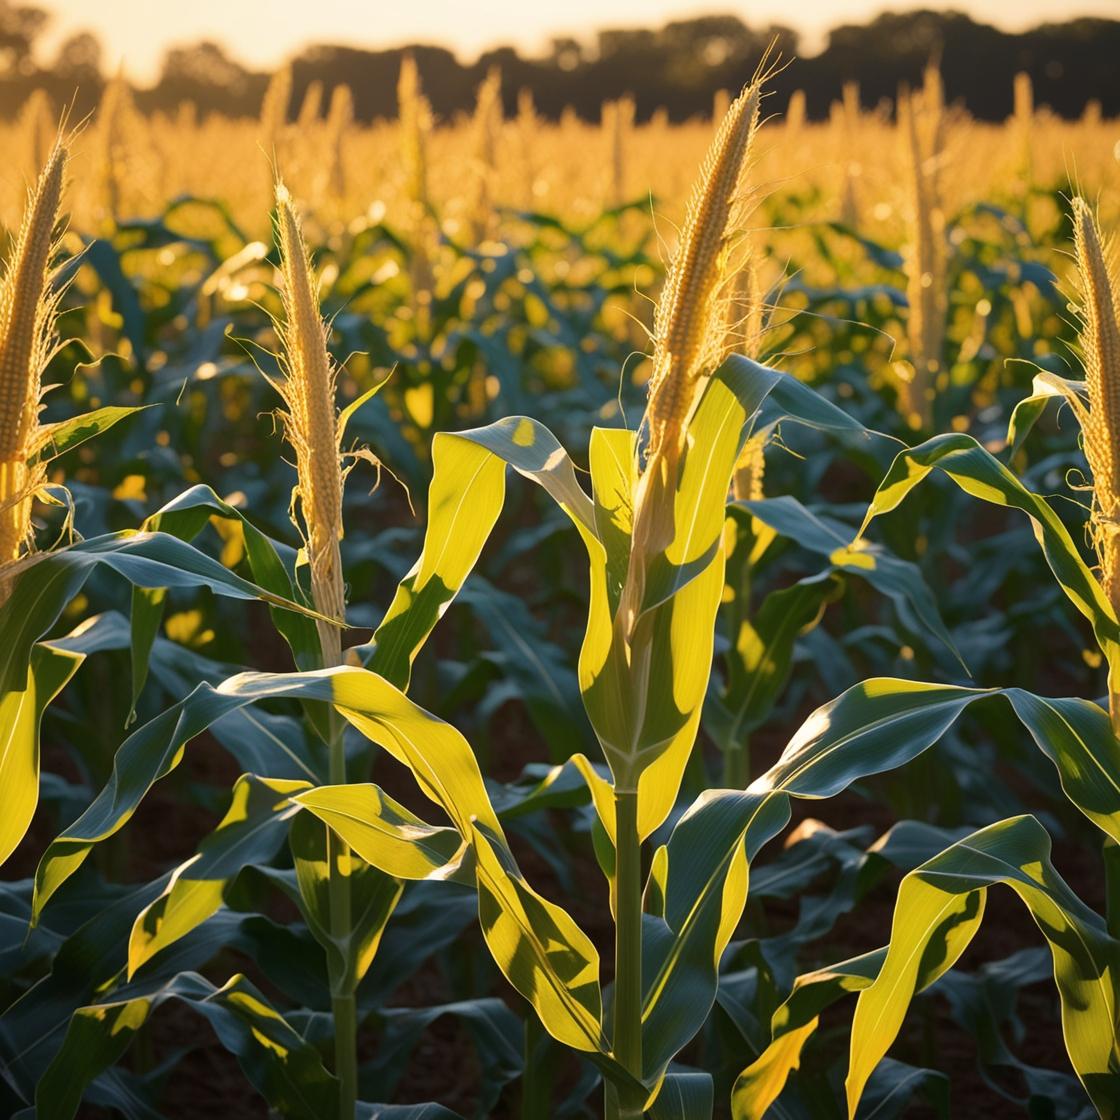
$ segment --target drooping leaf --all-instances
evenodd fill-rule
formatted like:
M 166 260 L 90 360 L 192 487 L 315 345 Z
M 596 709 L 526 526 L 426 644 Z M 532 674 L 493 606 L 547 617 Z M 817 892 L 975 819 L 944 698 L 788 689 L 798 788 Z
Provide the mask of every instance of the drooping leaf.
M 42 1079 L 36 1093 L 36 1114 L 44 1120 L 68 1120 L 76 1114 L 87 1084 L 120 1057 L 153 1010 L 168 1000 L 176 1000 L 208 1021 L 226 1049 L 232 1051 L 255 1088 L 284 1115 L 316 1120 L 337 1114 L 337 1083 L 324 1068 L 316 1052 L 243 976 L 235 976 L 219 989 L 197 974 L 185 973 L 147 993 L 79 1009 L 74 1015 L 61 1049 Z
M 591 942 L 564 910 L 540 896 L 521 878 L 511 860 L 504 863 L 486 835 L 477 829 L 472 840 L 478 862 L 479 917 L 489 949 L 508 980 L 532 1003 L 544 1026 L 559 1042 L 582 1052 L 605 1053 L 607 1048 L 603 1033 L 598 954 Z
M 1011 887 L 1027 907 L 1050 947 L 1062 1008 L 1063 1029 L 1071 1062 L 1102 1117 L 1115 1116 L 1120 1105 L 1120 943 L 1108 935 L 1103 920 L 1076 897 L 1050 864 L 1050 837 L 1033 817 L 1021 816 L 987 827 L 962 840 L 906 876 L 900 888 L 886 957 L 873 984 L 860 994 L 852 1029 L 851 1060 L 846 1084 L 849 1116 L 854 1116 L 866 1082 L 896 1036 L 921 977 L 921 968 L 931 958 L 950 968 L 976 931 L 980 918 L 963 922 L 943 944 L 946 916 L 973 898 L 981 905 L 986 890 L 997 883 Z
M 1028 514 L 1044 556 L 1064 593 L 1090 624 L 1114 676 L 1120 673 L 1120 625 L 1099 583 L 1079 553 L 1067 529 L 1045 499 L 1026 488 L 1012 473 L 970 436 L 962 434 L 937 436 L 898 455 L 870 503 L 861 534 L 874 518 L 896 508 L 909 492 L 934 470 L 941 471 L 966 493 L 995 505 L 1016 508 Z
M 0 639 L 4 646 L 0 658 L 0 691 L 21 691 L 25 683 L 32 645 L 51 629 L 64 610 L 99 565 L 114 571 L 136 586 L 152 588 L 207 588 L 218 594 L 245 600 L 260 600 L 280 608 L 315 617 L 316 612 L 246 581 L 191 545 L 165 533 L 128 532 L 97 537 L 40 556 L 19 576 L 11 597 L 0 611 Z
M 319 786 L 295 795 L 293 801 L 329 826 L 362 859 L 396 878 L 410 880 L 451 878 L 456 875 L 463 856 L 464 840 L 454 828 L 429 826 L 374 785 Z
M 140 913 L 130 934 L 128 952 L 128 973 L 129 979 L 154 955 L 210 918 L 220 908 L 226 884 L 246 866 L 267 863 L 278 851 L 286 835 L 288 819 L 300 811 L 290 800 L 292 794 L 307 788 L 307 783 L 260 778 L 254 775 L 242 775 L 233 787 L 230 807 L 216 829 L 201 841 L 197 854 L 177 868 L 163 894 Z

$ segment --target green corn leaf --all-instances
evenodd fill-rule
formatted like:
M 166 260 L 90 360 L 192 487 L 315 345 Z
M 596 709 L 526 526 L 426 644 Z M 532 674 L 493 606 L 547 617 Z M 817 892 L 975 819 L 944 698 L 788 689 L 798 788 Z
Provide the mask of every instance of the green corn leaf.
M 240 674 L 216 688 L 201 684 L 189 698 L 136 731 L 117 754 L 113 779 L 86 813 L 47 849 L 36 877 L 35 918 L 58 887 L 79 867 L 93 845 L 122 826 L 152 783 L 179 763 L 184 744 L 216 720 L 252 702 L 283 697 L 332 703 L 348 721 L 410 768 L 422 791 L 448 814 L 461 837 L 470 841 L 487 887 L 479 886 L 480 910 L 488 905 L 484 927 L 492 930 L 491 950 L 527 999 L 539 999 L 543 1024 L 562 1042 L 579 1037 L 581 1049 L 601 1048 L 601 998 L 598 980 L 598 957 L 589 941 L 561 908 L 540 898 L 520 879 L 470 746 L 456 730 L 418 707 L 386 680 L 366 670 L 346 667 L 303 674 Z M 334 823 L 364 845 L 357 850 L 379 860 L 388 851 L 396 861 L 404 848 L 392 834 L 394 824 L 402 835 L 413 831 L 412 816 L 368 787 L 338 787 L 307 799 L 318 815 L 335 812 Z M 546 952 L 529 941 L 520 945 L 511 939 L 510 930 L 522 927 L 526 910 L 548 918 L 552 931 Z M 386 812 L 389 828 L 365 827 L 353 814 L 369 812 L 376 803 Z M 436 858 L 445 862 L 454 849 L 443 841 L 447 830 L 426 830 L 427 837 L 436 837 Z M 416 844 L 408 849 L 408 858 L 424 850 Z
M 767 596 L 754 614 L 744 620 L 735 636 L 735 657 L 730 659 L 727 688 L 719 697 L 709 702 L 711 733 L 723 747 L 731 744 L 763 723 L 789 677 L 796 639 L 817 623 L 827 603 L 838 593 L 838 582 L 826 574 L 807 578 Z
M 524 1031 L 521 1019 L 498 998 L 481 998 L 422 1008 L 384 1008 L 377 1014 L 383 1028 L 379 1036 L 376 1057 L 363 1068 L 363 1087 L 366 1094 L 385 1098 L 394 1096 L 398 1084 L 407 1067 L 407 1061 L 425 1031 L 436 1022 L 445 1018 L 457 1020 L 471 1035 L 480 1067 L 480 1097 L 475 1115 L 486 1116 L 493 1114 L 505 1087 L 522 1075 L 524 1065 L 522 1042 Z
M 810 715 L 769 771 L 754 781 L 749 790 L 780 792 L 802 797 L 823 798 L 834 796 L 857 779 L 902 766 L 937 741 L 971 703 L 991 693 L 979 690 L 877 677 L 852 687 Z
M 591 781 L 605 783 L 608 799 L 611 789 L 599 769 L 594 768 L 585 756 L 574 756 L 563 763 L 548 768 L 531 762 L 515 782 L 498 786 L 492 783 L 490 792 L 491 800 L 501 819 L 506 822 L 543 809 L 556 808 L 570 808 L 586 804 L 590 793 L 589 781 L 584 775 L 585 768 L 591 772 Z
M 374 636 L 373 646 L 365 660 L 369 667 L 402 688 L 408 687 L 413 659 L 475 565 L 505 500 L 505 464 L 481 445 L 440 432 L 433 442 L 433 477 L 428 496 L 428 518 L 422 555 L 410 573 L 401 581 L 394 598 Z
M 1087 386 L 1084 380 L 1069 380 L 1045 371 L 1034 377 L 1030 396 L 1022 399 L 1016 404 L 1009 422 L 1007 440 L 1009 451 L 1009 458 L 1013 458 L 1022 448 L 1029 434 L 1049 403 L 1056 400 L 1070 404 L 1079 419 L 1087 403 Z
M 589 447 L 589 463 L 592 482 L 595 524 L 598 538 L 605 552 L 608 598 L 611 616 L 617 608 L 619 597 L 628 566 L 633 510 L 632 506 L 637 464 L 637 434 L 624 429 L 606 429 L 597 427 L 592 429 Z
M 731 1104 L 733 1120 L 760 1120 L 780 1094 L 791 1072 L 799 1067 L 803 1048 L 818 1026 L 820 1014 L 829 1006 L 850 992 L 862 990 L 873 982 L 886 956 L 886 948 L 798 976 L 791 993 L 775 1012 L 771 1022 L 771 1041 L 757 1059 L 740 1074 L 733 1086 Z
M 1006 884 L 1022 899 L 1049 944 L 1061 1000 L 1063 1029 L 1071 1062 L 1102 1118 L 1114 1117 L 1120 1109 L 1120 943 L 1108 935 L 1102 920 L 1074 895 L 1050 863 L 1050 837 L 1033 817 L 1023 815 L 988 827 L 963 839 L 906 876 L 900 888 L 887 953 L 875 982 L 861 993 L 853 1022 L 850 1065 L 846 1083 L 849 1116 L 854 1118 L 866 1081 L 895 1038 L 922 976 L 922 967 L 932 958 L 947 970 L 959 956 L 978 927 L 983 898 L 990 885 Z M 946 938 L 946 921 L 955 912 L 964 917 Z M 968 904 L 976 907 L 977 918 L 967 916 Z
M 325 1069 L 315 1051 L 243 976 L 235 976 L 219 989 L 196 974 L 184 973 L 147 994 L 81 1008 L 74 1014 L 61 1049 L 41 1080 L 36 1093 L 36 1115 L 43 1120 L 70 1120 L 76 1113 L 88 1084 L 120 1057 L 156 1006 L 173 999 L 207 1020 L 226 1049 L 234 1054 L 257 1091 L 284 1115 L 316 1120 L 337 1114 L 337 1083 Z
M 789 376 L 744 358 L 731 357 L 712 378 L 691 420 L 688 446 L 675 499 L 675 538 L 662 556 L 654 559 L 648 574 L 639 629 L 647 629 L 648 659 L 642 685 L 626 687 L 626 667 L 613 663 L 622 653 L 607 646 L 604 668 L 584 687 L 589 712 L 617 780 L 631 781 L 638 774 L 640 836 L 647 837 L 670 813 L 696 736 L 703 701 L 708 689 L 716 612 L 723 594 L 724 555 L 721 546 L 731 477 L 745 438 L 768 400 L 779 415 L 822 429 L 871 436 L 862 425 Z M 609 716 L 597 719 L 591 695 L 594 688 L 599 708 Z M 645 698 L 642 709 L 634 712 L 633 692 Z M 581 664 L 581 680 L 591 667 Z
M 936 598 L 916 565 L 900 559 L 881 546 L 863 540 L 853 549 L 850 527 L 807 508 L 790 495 L 748 502 L 732 503 L 729 509 L 734 515 L 755 517 L 783 536 L 828 559 L 835 569 L 865 582 L 894 603 L 905 624 L 915 631 L 931 635 L 960 659 L 959 654 L 941 617 Z
M 125 966 L 128 935 L 137 912 L 157 897 L 167 882 L 166 875 L 154 881 L 114 892 L 107 898 L 99 890 L 87 903 L 77 928 L 65 935 L 55 934 L 60 943 L 49 964 L 49 970 L 0 1015 L 0 1060 L 7 1080 L 24 1101 L 33 1099 L 35 1086 L 52 1061 L 65 1034 L 72 1010 L 96 999 L 97 993 L 111 984 Z M 18 937 L 25 936 L 27 912 L 22 912 Z
M 267 773 L 275 777 L 317 782 L 326 772 L 325 760 L 299 722 L 292 717 L 243 707 L 219 719 L 208 728 L 246 773 Z M 172 696 L 187 695 L 200 680 L 213 684 L 234 675 L 236 668 L 212 660 L 167 639 L 157 637 L 152 645 L 147 667 L 166 693 Z M 134 650 L 135 618 L 131 629 L 128 620 L 118 613 L 110 611 L 87 620 L 64 638 L 52 639 L 48 644 L 53 648 L 83 655 L 110 649 Z
M 1086 1120 L 1096 1114 L 1082 1087 L 1073 1074 L 1030 1065 L 1011 1052 L 1005 1041 L 1005 1031 L 1014 1038 L 1017 1025 L 1017 1007 L 1022 990 L 1030 985 L 1048 982 L 1052 979 L 1052 958 L 1044 944 L 1020 950 L 1003 959 L 984 964 L 973 971 L 952 971 L 940 979 L 936 994 L 947 1002 L 950 1015 L 977 1043 L 977 1062 L 986 1080 L 994 1084 L 1005 1084 L 1007 1072 L 1014 1071 L 1021 1076 L 1025 1093 L 1015 1095 L 1021 1108 L 1053 1109 L 1053 1115 Z M 860 1103 L 863 1110 L 879 1069 L 890 1059 L 885 1059 L 876 1070 Z
M 97 567 L 107 567 L 140 588 L 209 588 L 214 593 L 244 600 L 260 600 L 279 608 L 318 618 L 316 612 L 239 577 L 186 542 L 164 533 L 126 532 L 98 537 L 40 556 L 19 577 L 12 596 L 0 611 L 0 641 L 4 645 L 0 660 L 0 691 L 23 691 L 32 646 L 56 623 L 66 605 L 76 596 Z
M 670 838 L 655 893 L 664 897 L 653 920 L 647 918 L 644 1056 L 646 1080 L 655 1079 L 659 1070 L 699 1030 L 716 995 L 718 959 L 741 914 L 746 895 L 737 882 L 744 852 L 748 859 L 786 824 L 789 797 L 829 798 L 864 777 L 904 765 L 932 746 L 972 703 L 992 697 L 1005 697 L 1038 741 L 1049 735 L 1046 751 L 1054 762 L 1070 799 L 1111 835 L 1120 827 L 1120 804 L 1108 809 L 1108 773 L 1116 774 L 1117 741 L 1099 731 L 1108 724 L 1104 711 L 1081 701 L 1047 701 L 1011 690 L 982 690 L 875 678 L 850 689 L 809 716 L 774 766 L 744 792 L 710 791 L 700 797 L 678 823 Z M 1044 718 L 1055 703 L 1073 707 L 1082 732 L 1058 735 Z
M 607 1048 L 602 1029 L 603 1008 L 599 980 L 599 955 L 590 941 L 564 910 L 540 896 L 523 881 L 511 860 L 500 860 L 499 851 L 479 828 L 472 837 L 478 863 L 479 915 L 485 939 L 496 962 L 514 987 L 530 1000 L 547 1031 L 560 1042 L 582 1052 L 605 1053 Z
M 356 1120 L 463 1120 L 461 1115 L 441 1105 L 430 1103 L 407 1105 L 373 1104 L 358 1102 L 355 1112 Z
M 554 435 L 543 425 L 527 416 L 508 417 L 488 426 L 461 433 L 455 437 L 484 447 L 523 476 L 541 485 L 575 523 L 588 533 L 595 535 L 595 519 L 593 503 L 579 484 L 571 460 Z
M 728 362 L 711 380 L 689 424 L 689 448 L 684 460 L 674 504 L 674 539 L 664 553 L 652 559 L 642 609 L 645 613 L 662 604 L 707 569 L 716 555 L 722 534 L 730 480 L 741 449 L 744 427 L 783 376 L 756 364 Z
M 799 1067 L 804 1047 L 817 1028 L 820 1016 L 827 1008 L 850 993 L 863 991 L 874 982 L 886 957 L 887 947 L 798 976 L 790 994 L 776 1010 L 771 1021 L 771 1041 L 756 1060 L 739 1075 L 732 1090 L 732 1120 L 762 1120 L 770 1106 L 780 1095 L 791 1073 Z M 872 1114 L 894 1090 L 898 1095 L 897 1077 L 902 1071 L 893 1068 L 885 1071 L 873 1095 L 865 1096 L 860 1115 Z M 971 913 L 972 925 L 962 924 L 962 910 L 955 909 L 946 915 L 940 933 L 947 938 L 956 938 L 958 946 L 965 930 L 970 937 L 979 921 L 978 913 Z M 922 959 L 919 967 L 918 990 L 923 990 L 944 974 L 950 964 L 943 956 Z M 927 1079 L 915 1075 L 914 1089 Z
M 111 299 L 113 310 L 120 317 L 122 334 L 129 340 L 137 364 L 142 371 L 146 364 L 147 342 L 145 328 L 145 315 L 138 292 L 122 266 L 121 254 L 111 241 L 104 238 L 83 238 L 84 244 L 82 252 L 71 259 L 75 268 L 79 262 L 92 268 Z
M 971 436 L 956 434 L 937 436 L 898 455 L 870 503 L 861 534 L 874 518 L 896 508 L 914 487 L 936 469 L 949 476 L 965 493 L 996 505 L 1020 509 L 1031 518 L 1034 531 L 1047 562 L 1067 597 L 1089 622 L 1114 675 L 1120 672 L 1120 625 L 1096 578 L 1084 561 L 1064 525 L 1045 499 L 1029 490 Z
M 542 425 L 525 417 L 512 417 L 483 428 L 460 433 L 436 435 L 433 446 L 434 473 L 429 495 L 429 518 L 421 558 L 402 582 L 373 640 L 373 647 L 365 661 L 371 669 L 403 688 L 407 686 L 413 658 L 473 568 L 501 510 L 505 493 L 505 471 L 507 465 L 544 487 L 572 519 L 586 539 L 595 540 L 591 502 L 578 484 L 572 463 L 554 436 Z
M 625 673 L 611 655 L 612 616 L 626 562 L 629 508 L 634 476 L 634 436 L 597 430 L 592 438 L 593 501 L 580 487 L 570 460 L 551 432 L 525 417 L 512 417 L 487 427 L 437 439 L 428 531 L 421 559 L 402 583 L 374 642 L 368 665 L 401 687 L 407 683 L 412 657 L 468 575 L 496 519 L 504 497 L 504 463 L 543 487 L 572 519 L 589 552 L 591 586 L 589 620 L 580 656 L 579 677 L 586 708 L 615 775 L 639 782 L 639 830 L 648 836 L 670 811 L 695 736 L 710 665 L 714 615 L 722 590 L 720 541 L 729 482 L 747 422 L 773 392 L 783 414 L 824 429 L 869 435 L 861 425 L 790 377 L 746 359 L 729 359 L 709 384 L 690 426 L 690 444 L 676 501 L 679 532 L 662 563 L 655 564 L 648 579 L 644 613 L 659 615 L 650 621 L 652 658 L 643 694 L 652 698 L 636 727 Z
M 1120 938 L 1120 843 L 1109 836 L 1104 843 L 1102 853 L 1104 861 L 1105 873 L 1106 922 L 1111 935 Z
M 464 853 L 464 840 L 454 828 L 429 826 L 374 785 L 319 786 L 294 795 L 293 802 L 325 823 L 363 860 L 398 879 L 412 880 L 456 878 Z
M 798 378 L 773 369 L 743 355 L 731 355 L 724 365 L 734 371 L 733 377 L 740 379 L 771 381 L 759 402 L 759 409 L 766 403 L 762 418 L 765 424 L 787 419 L 816 430 L 853 436 L 870 446 L 880 442 L 897 445 L 898 440 L 866 427 L 857 419 L 830 401 Z
M 1039 697 L 1019 689 L 972 689 L 875 677 L 852 688 L 811 715 L 770 770 L 751 785 L 751 790 L 779 790 L 799 797 L 831 797 L 859 778 L 903 765 L 937 741 L 967 707 L 988 697 L 1004 697 L 1035 742 L 1057 768 L 1061 785 L 1073 804 L 1108 835 L 1120 839 L 1120 743 L 1110 731 L 1107 714 L 1098 706 L 1079 699 L 1054 699 Z
M 221 499 L 209 486 L 196 485 L 178 496 L 145 521 L 143 527 L 147 531 L 167 533 L 189 542 L 193 540 L 212 517 L 234 524 L 242 535 L 246 559 L 253 579 L 264 590 L 285 600 L 303 602 L 304 596 L 296 581 L 294 552 L 278 544 L 258 529 L 236 508 Z M 316 668 L 319 663 L 319 644 L 316 626 L 308 614 L 279 609 L 270 603 L 271 620 L 291 649 L 296 666 L 302 669 Z
M 503 671 L 509 681 L 516 685 L 532 719 L 558 760 L 594 746 L 594 739 L 581 701 L 576 673 L 562 648 L 548 638 L 546 627 L 535 618 L 521 598 L 500 590 L 475 573 L 470 586 L 462 591 L 462 599 L 486 628 L 501 654 Z
M 711 1120 L 714 1104 L 714 1087 L 711 1075 L 705 1072 L 689 1070 L 673 1070 L 666 1075 L 654 1103 L 646 1109 L 650 1120 Z
M 200 684 L 184 699 L 132 733 L 117 751 L 110 780 L 80 817 L 49 845 L 37 869 L 31 923 L 37 923 L 44 907 L 55 892 L 83 863 L 93 846 L 117 832 L 130 818 L 152 785 L 178 766 L 186 744 L 218 720 L 240 706 L 236 700 L 220 695 L 208 684 Z
M 130 700 L 130 710 L 126 722 L 129 726 L 135 721 L 137 703 L 147 681 L 153 648 L 163 621 L 166 603 L 166 589 L 134 586 L 131 591 L 129 659 L 131 668 L 132 689 Z
M 254 775 L 242 775 L 234 785 L 230 807 L 215 831 L 203 839 L 196 855 L 177 868 L 163 894 L 140 913 L 133 926 L 128 945 L 128 979 L 154 955 L 210 918 L 220 908 L 227 883 L 246 866 L 266 863 L 273 858 L 285 839 L 288 819 L 300 811 L 290 800 L 292 794 L 307 788 L 307 783 L 260 778 Z
M 302 813 L 290 822 L 290 846 L 295 864 L 301 910 L 313 935 L 326 951 L 329 984 L 332 992 L 353 992 L 372 964 L 387 924 L 403 892 L 403 883 L 351 853 L 348 862 L 347 881 L 350 899 L 350 926 L 344 938 L 333 937 L 330 930 L 330 869 L 327 845 L 327 830 L 308 813 Z
M 673 1058 L 704 1024 L 716 997 L 719 960 L 742 913 L 747 898 L 747 863 L 759 848 L 782 829 L 790 817 L 787 798 L 739 791 L 710 791 L 702 795 L 676 825 L 660 860 L 664 865 L 662 885 L 652 888 L 660 898 L 644 922 L 643 941 L 644 998 L 643 1003 L 643 1081 L 655 1085 Z
M 179 765 L 185 745 L 212 725 L 259 700 L 284 697 L 338 704 L 348 719 L 412 770 L 424 792 L 450 815 L 461 836 L 469 836 L 474 818 L 502 834 L 471 748 L 456 730 L 413 704 L 390 683 L 368 671 L 354 669 L 300 674 L 241 674 L 216 687 L 201 683 L 183 700 L 132 733 L 116 753 L 112 778 L 82 815 L 50 844 L 37 870 L 33 917 L 36 922 L 50 897 L 80 866 L 93 846 L 115 833 L 128 821 L 151 786 Z
M 877 1067 L 866 1087 L 855 1120 L 888 1120 L 905 1115 L 915 1094 L 921 1093 L 941 1120 L 950 1120 L 950 1082 L 946 1075 L 936 1070 L 916 1067 L 887 1057 Z
M 580 657 L 580 679 L 587 710 L 617 783 L 638 788 L 638 830 L 641 837 L 649 836 L 671 812 L 697 731 L 712 662 L 715 616 L 723 591 L 724 558 L 721 545 L 728 488 L 747 424 L 784 375 L 745 360 L 726 362 L 708 384 L 689 425 L 689 445 L 674 501 L 676 534 L 667 551 L 650 562 L 637 632 L 645 651 L 632 659 L 643 666 L 643 680 L 630 680 L 630 662 L 611 637 L 612 622 L 603 546 L 589 547 L 592 563 L 591 603 L 588 627 Z M 618 468 L 604 479 L 602 504 L 617 504 Z M 636 695 L 644 697 L 643 705 L 633 703 Z
M 374 398 L 391 378 L 387 376 L 357 396 L 339 412 L 338 425 L 338 436 L 340 443 L 343 439 L 349 423 L 356 413 L 369 401 Z
M 1112 731 L 1108 713 L 1096 704 L 1077 698 L 1055 698 L 1041 697 L 1020 689 L 1007 689 L 1004 693 L 1019 719 L 1038 747 L 1056 767 L 1063 791 L 1072 803 L 1108 836 L 1120 843 L 1120 743 Z
M 41 461 L 49 461 L 107 430 L 123 419 L 156 406 L 152 405 L 135 406 L 105 406 L 77 416 L 44 426 L 37 441 L 40 449 L 34 459 Z
M 25 687 L 4 692 L 0 698 L 0 866 L 4 863 L 24 837 L 35 813 L 39 797 L 40 725 L 43 712 L 73 676 L 84 659 L 84 655 L 44 646 L 33 646 Z
M 696 737 L 709 680 L 714 648 L 714 624 L 724 585 L 724 555 L 720 550 L 704 572 L 677 591 L 669 601 L 651 613 L 651 659 L 646 680 L 647 702 L 634 751 L 613 753 L 604 742 L 604 751 L 617 780 L 637 769 L 639 798 L 638 833 L 644 839 L 663 823 L 675 804 L 685 768 Z

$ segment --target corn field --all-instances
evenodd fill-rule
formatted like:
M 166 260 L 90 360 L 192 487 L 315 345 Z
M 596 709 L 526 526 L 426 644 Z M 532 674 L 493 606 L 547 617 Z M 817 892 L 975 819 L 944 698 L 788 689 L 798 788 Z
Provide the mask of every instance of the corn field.
M 506 115 L 501 72 L 488 74 L 471 115 L 436 121 L 415 64 L 403 62 L 396 121 L 358 122 L 348 88 L 314 86 L 294 105 L 290 71 L 274 75 L 256 120 L 141 115 L 124 80 L 110 82 L 97 114 L 76 126 L 39 95 L 1 129 L 0 215 L 6 227 L 0 313 L 0 1115 L 22 1118 L 181 1117 L 847 1120 L 898 1117 L 1120 1117 L 1120 252 L 1120 120 L 1053 117 L 1020 75 L 1011 119 L 984 125 L 945 99 L 938 70 L 871 112 L 850 82 L 825 122 L 806 120 L 804 97 L 773 114 L 766 70 L 689 124 L 639 119 L 629 99 L 604 104 L 600 122 L 542 119 L 525 93 Z

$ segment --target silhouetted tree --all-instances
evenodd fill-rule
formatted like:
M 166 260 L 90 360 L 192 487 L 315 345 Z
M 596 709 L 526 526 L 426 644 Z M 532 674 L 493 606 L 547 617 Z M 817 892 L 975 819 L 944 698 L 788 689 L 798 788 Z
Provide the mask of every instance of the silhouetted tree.
M 55 75 L 62 79 L 71 81 L 76 85 L 99 82 L 101 75 L 102 51 L 101 43 L 91 32 L 80 32 L 66 39 L 57 52 L 52 69 Z
M 709 113 L 717 90 L 734 90 L 749 80 L 771 44 L 789 65 L 771 81 L 767 112 L 782 112 L 793 89 L 804 89 L 810 118 L 824 118 L 846 80 L 857 79 L 865 108 L 893 98 L 900 84 L 916 85 L 930 59 L 940 60 L 946 96 L 982 119 L 1003 120 L 1011 111 L 1013 75 L 1022 69 L 1031 75 L 1037 103 L 1069 117 L 1080 114 L 1089 98 L 1100 100 L 1105 116 L 1120 116 L 1120 83 L 1116 79 L 1116 60 L 1120 55 L 1120 20 L 1080 19 L 1012 34 L 981 23 L 959 12 L 914 11 L 880 16 L 865 25 L 843 25 L 830 32 L 825 50 L 815 57 L 796 60 L 797 34 L 784 26 L 750 27 L 734 16 L 716 15 L 673 21 L 659 28 L 608 28 L 600 31 L 590 47 L 572 38 L 555 38 L 539 57 L 526 57 L 507 45 L 486 52 L 472 63 L 463 63 L 447 48 L 422 44 L 375 51 L 330 44 L 309 47 L 292 59 L 293 106 L 300 105 L 311 82 L 321 82 L 327 99 L 338 83 L 349 85 L 359 121 L 396 115 L 396 83 L 403 57 L 413 55 L 437 119 L 447 121 L 472 108 L 478 86 L 491 66 L 500 68 L 505 113 L 513 115 L 519 90 L 528 90 L 539 114 L 555 120 L 569 105 L 586 119 L 597 121 L 603 101 L 633 96 L 639 121 L 664 105 L 674 121 Z M 91 35 L 69 39 L 50 69 L 35 70 L 33 46 L 47 19 L 41 8 L 0 0 L 0 111 L 12 115 L 35 85 L 47 89 L 58 104 L 78 94 L 74 108 L 84 111 L 95 103 L 101 87 L 99 48 Z M 136 94 L 141 108 L 171 110 L 182 101 L 193 100 L 201 110 L 254 116 L 258 111 L 268 75 L 248 70 L 216 43 L 203 42 L 167 51 L 157 86 Z
M 170 108 L 185 101 L 193 101 L 202 112 L 220 111 L 235 115 L 255 115 L 266 79 L 249 71 L 228 55 L 224 47 L 212 41 L 204 41 L 193 45 L 173 48 L 165 54 L 157 87 L 159 107 Z
M 0 0 L 0 63 L 9 74 L 25 74 L 33 69 L 32 52 L 35 41 L 47 25 L 49 18 L 47 11 L 34 6 L 13 4 L 8 0 Z

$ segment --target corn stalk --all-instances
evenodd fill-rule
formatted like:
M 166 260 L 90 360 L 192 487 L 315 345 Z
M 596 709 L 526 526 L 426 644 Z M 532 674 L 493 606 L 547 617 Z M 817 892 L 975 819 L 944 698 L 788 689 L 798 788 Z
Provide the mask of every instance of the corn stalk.
M 342 511 L 343 472 L 340 460 L 341 433 L 335 399 L 337 373 L 326 348 L 327 328 L 320 315 L 313 273 L 290 195 L 282 185 L 277 188 L 277 221 L 282 263 L 284 319 L 278 326 L 282 344 L 283 377 L 274 383 L 285 403 L 284 432 L 296 452 L 297 482 L 292 498 L 293 519 L 304 536 L 314 608 L 329 621 L 317 622 L 322 668 L 341 664 L 341 626 L 345 613 L 345 593 L 339 544 L 343 534 Z M 341 1084 L 340 1118 L 352 1120 L 357 1098 L 357 1028 L 354 980 L 347 970 L 332 992 L 335 1033 L 335 1068 Z M 331 934 L 341 946 L 351 937 L 351 851 L 333 830 L 327 829 Z M 343 722 L 331 709 L 328 739 L 330 781 L 338 786 L 347 783 Z

